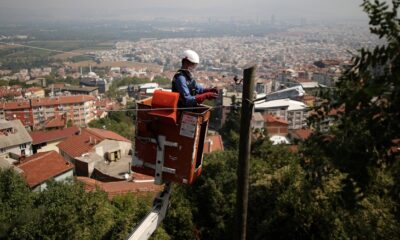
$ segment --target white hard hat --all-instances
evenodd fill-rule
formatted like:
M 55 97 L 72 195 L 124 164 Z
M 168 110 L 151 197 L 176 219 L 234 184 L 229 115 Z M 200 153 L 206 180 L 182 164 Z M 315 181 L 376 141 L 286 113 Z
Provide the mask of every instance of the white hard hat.
M 191 50 L 185 50 L 183 54 L 183 59 L 186 59 L 193 63 L 197 64 L 201 61 L 199 61 L 199 56 L 195 51 Z

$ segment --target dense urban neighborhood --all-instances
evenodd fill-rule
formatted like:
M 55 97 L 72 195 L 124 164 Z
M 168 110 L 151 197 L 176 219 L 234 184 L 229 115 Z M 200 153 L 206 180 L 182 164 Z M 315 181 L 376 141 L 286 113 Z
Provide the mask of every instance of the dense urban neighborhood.
M 151 239 L 400 239 L 400 220 L 399 155 L 400 151 L 399 98 L 399 0 L 393 0 L 391 4 L 364 0 L 359 11 L 364 10 L 370 21 L 340 19 L 336 21 L 313 20 L 312 16 L 288 19 L 278 17 L 274 14 L 268 17 L 251 17 L 245 20 L 221 20 L 211 17 L 199 20 L 142 19 L 133 21 L 78 21 L 49 23 L 0 23 L 0 239 L 137 239 L 138 232 Z M 195 70 L 190 69 L 195 84 L 215 94 L 197 106 L 181 106 L 182 93 L 175 90 L 177 72 L 187 59 L 183 54 L 188 48 L 197 52 L 199 57 Z M 240 167 L 247 149 L 247 175 L 242 176 Z M 246 116 L 250 116 L 249 137 L 244 135 Z M 245 202 L 245 215 L 237 212 L 241 201 Z M 246 86 L 254 79 L 250 98 Z M 239 186 L 242 179 L 247 182 L 244 193 Z M 244 72 L 255 68 L 251 80 Z M 181 178 L 184 167 L 188 174 Z

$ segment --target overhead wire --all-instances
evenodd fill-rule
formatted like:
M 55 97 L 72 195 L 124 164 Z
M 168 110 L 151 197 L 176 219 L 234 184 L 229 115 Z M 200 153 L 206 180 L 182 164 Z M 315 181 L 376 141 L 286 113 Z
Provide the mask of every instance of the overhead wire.
M 127 112 L 138 111 L 143 112 L 148 111 L 152 111 L 173 110 L 190 110 L 203 109 L 210 108 L 211 110 L 225 108 L 234 108 L 238 106 L 224 106 L 220 105 L 218 106 L 209 106 L 191 107 L 171 108 L 157 108 L 141 109 L 137 108 L 121 109 L 116 110 L 110 109 L 95 109 L 94 111 L 115 112 Z M 46 112 L 57 113 L 63 113 L 73 111 L 75 111 L 75 109 L 67 110 L 60 110 L 52 111 L 54 110 L 46 111 L 45 109 L 36 111 L 36 109 L 31 111 L 34 113 Z M 0 109 L 0 111 L 12 113 L 29 113 L 31 112 L 26 110 L 24 111 L 14 111 L 10 109 Z

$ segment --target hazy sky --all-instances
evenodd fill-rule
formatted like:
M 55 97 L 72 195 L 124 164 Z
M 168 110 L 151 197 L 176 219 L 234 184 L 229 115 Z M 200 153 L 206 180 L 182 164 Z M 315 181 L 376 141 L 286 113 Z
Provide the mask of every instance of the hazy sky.
M 0 20 L 16 21 L 37 20 L 69 20 L 73 19 L 86 20 L 94 19 L 121 20 L 139 19 L 143 18 L 148 19 L 153 19 L 159 17 L 174 18 L 186 20 L 203 18 L 238 19 L 247 19 L 251 18 L 270 19 L 272 14 L 278 19 L 296 18 L 317 19 L 359 19 L 365 16 L 360 7 L 361 0 L 199 0 L 197 1 L 191 0 L 80 0 L 0 0 Z

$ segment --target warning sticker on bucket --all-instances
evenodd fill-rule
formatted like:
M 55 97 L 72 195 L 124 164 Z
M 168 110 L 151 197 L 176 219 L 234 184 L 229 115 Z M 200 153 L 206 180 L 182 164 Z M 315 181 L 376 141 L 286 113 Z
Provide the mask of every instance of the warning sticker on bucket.
M 180 131 L 180 135 L 183 136 L 189 137 L 190 138 L 194 138 L 195 132 L 196 132 L 197 122 L 197 117 L 184 114 L 183 113 L 182 119 Z

